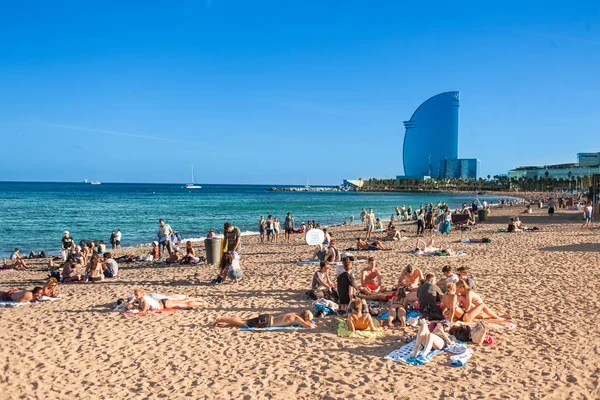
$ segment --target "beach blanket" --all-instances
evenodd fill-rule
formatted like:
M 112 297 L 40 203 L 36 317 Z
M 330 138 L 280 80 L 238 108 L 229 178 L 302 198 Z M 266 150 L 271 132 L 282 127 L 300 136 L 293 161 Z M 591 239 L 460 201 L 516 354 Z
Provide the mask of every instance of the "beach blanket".
M 100 281 L 95 282 L 91 281 L 85 281 L 83 280 L 77 281 L 59 282 L 59 284 L 86 284 L 101 283 L 113 281 L 120 279 L 117 277 L 115 278 L 106 278 Z
M 302 326 L 298 325 L 294 325 L 294 326 L 281 327 L 279 326 L 263 328 L 257 328 L 253 327 L 253 328 L 248 327 L 244 327 L 240 328 L 241 330 L 246 331 L 270 331 L 281 330 L 302 329 L 307 329 Z M 316 326 L 314 321 L 312 321 L 313 328 Z
M 350 332 L 346 324 L 345 320 L 338 319 L 338 328 L 337 332 L 338 336 L 342 337 L 351 338 L 375 338 L 384 336 L 384 332 L 377 319 L 372 319 L 375 327 L 375 331 L 363 331 L 361 330 L 353 332 Z
M 29 305 L 33 303 L 29 302 L 20 302 L 4 301 L 0 301 L 0 308 L 14 308 L 26 305 Z
M 415 340 L 403 346 L 399 349 L 393 351 L 389 354 L 382 358 L 386 360 L 390 360 L 396 362 L 400 362 L 408 364 L 417 366 L 422 365 L 428 362 L 437 355 L 446 351 L 446 349 L 438 350 L 432 350 L 425 358 L 420 354 L 415 358 L 410 357 L 416 343 L 416 340 Z

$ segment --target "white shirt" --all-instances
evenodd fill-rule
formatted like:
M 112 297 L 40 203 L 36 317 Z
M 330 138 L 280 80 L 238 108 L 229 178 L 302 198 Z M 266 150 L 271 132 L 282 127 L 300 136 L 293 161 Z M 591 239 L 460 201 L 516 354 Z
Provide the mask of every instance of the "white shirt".
M 118 230 L 115 236 L 115 240 L 120 241 L 121 241 L 122 233 L 119 231 Z

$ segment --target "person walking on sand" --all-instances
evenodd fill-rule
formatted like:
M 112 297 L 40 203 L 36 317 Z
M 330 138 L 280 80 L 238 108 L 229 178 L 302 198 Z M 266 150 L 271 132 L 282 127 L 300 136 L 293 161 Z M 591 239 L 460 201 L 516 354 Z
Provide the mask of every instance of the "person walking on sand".
M 264 216 L 261 216 L 259 220 L 257 225 L 259 230 L 260 240 L 261 243 L 264 243 L 265 237 L 266 226 L 266 222 L 264 218 Z
M 225 251 L 231 253 L 236 252 L 240 253 L 241 232 L 239 228 L 234 226 L 229 222 L 225 222 L 224 227 L 224 247 Z
M 291 237 L 294 232 L 294 227 L 295 223 L 294 218 L 290 212 L 288 212 L 284 222 L 285 235 L 285 239 L 287 243 L 291 243 Z
M 164 220 L 160 218 L 159 223 L 159 228 L 157 232 L 159 253 L 159 258 L 162 258 L 164 249 L 166 248 L 169 255 L 171 254 L 172 250 L 170 237 L 173 235 L 173 231 L 169 224 L 166 224 Z

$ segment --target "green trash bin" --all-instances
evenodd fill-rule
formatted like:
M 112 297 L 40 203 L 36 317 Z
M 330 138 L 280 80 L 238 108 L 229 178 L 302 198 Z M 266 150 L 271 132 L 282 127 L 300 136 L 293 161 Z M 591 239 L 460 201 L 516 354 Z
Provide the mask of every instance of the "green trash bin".
M 220 252 L 221 248 L 221 239 L 219 238 L 204 239 L 205 247 L 207 264 L 217 264 L 220 262 L 221 256 Z
M 481 222 L 486 221 L 488 217 L 489 211 L 488 209 L 479 209 L 478 212 L 478 216 L 479 222 Z

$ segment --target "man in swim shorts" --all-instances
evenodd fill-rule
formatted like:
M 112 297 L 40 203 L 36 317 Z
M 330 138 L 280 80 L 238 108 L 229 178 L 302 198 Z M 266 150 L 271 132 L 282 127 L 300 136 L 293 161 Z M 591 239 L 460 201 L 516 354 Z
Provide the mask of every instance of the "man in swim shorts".
M 375 257 L 372 256 L 368 258 L 368 264 L 366 268 L 362 271 L 361 276 L 361 286 L 359 289 L 360 292 L 368 294 L 381 292 L 382 281 L 381 274 L 378 268 L 376 268 Z
M 305 328 L 315 328 L 312 322 L 313 318 L 312 314 L 308 309 L 300 315 L 296 313 L 289 313 L 278 315 L 261 314 L 257 317 L 249 319 L 245 321 L 235 317 L 218 317 L 213 323 L 213 327 L 220 326 L 228 326 L 254 328 L 283 327 L 295 326 L 299 325 Z

